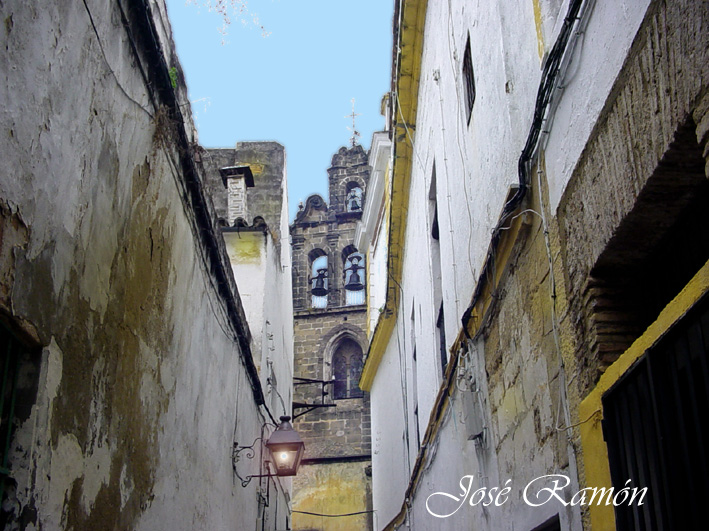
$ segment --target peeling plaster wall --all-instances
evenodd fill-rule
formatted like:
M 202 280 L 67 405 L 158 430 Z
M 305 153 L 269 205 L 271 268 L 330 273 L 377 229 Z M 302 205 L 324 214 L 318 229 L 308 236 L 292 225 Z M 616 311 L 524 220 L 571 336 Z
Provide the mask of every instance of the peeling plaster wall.
M 23 2 L 3 2 L 0 110 L 0 147 L 5 161 L 0 172 L 0 204 L 2 208 L 2 257 L 0 303 L 4 315 L 34 333 L 40 354 L 37 399 L 29 417 L 17 428 L 11 451 L 11 480 L 17 491 L 4 503 L 18 527 L 29 529 L 250 529 L 256 527 L 258 506 L 256 479 L 245 489 L 233 478 L 231 452 L 233 440 L 249 445 L 260 433 L 263 417 L 256 404 L 214 278 L 202 258 L 206 252 L 196 234 L 194 214 L 182 199 L 183 177 L 173 127 L 152 104 L 121 15 L 122 6 L 131 28 L 142 8 L 135 2 L 44 2 L 41 7 Z M 150 2 L 169 66 L 178 72 L 177 101 L 187 101 L 162 2 Z M 271 485 L 270 529 L 277 510 L 281 529 L 285 525 L 286 503 L 282 490 L 275 494 Z M 241 474 L 258 473 L 257 462 L 241 461 Z M 146 66 L 140 38 L 135 40 L 147 76 L 157 75 Z M 188 142 L 197 140 L 187 111 Z

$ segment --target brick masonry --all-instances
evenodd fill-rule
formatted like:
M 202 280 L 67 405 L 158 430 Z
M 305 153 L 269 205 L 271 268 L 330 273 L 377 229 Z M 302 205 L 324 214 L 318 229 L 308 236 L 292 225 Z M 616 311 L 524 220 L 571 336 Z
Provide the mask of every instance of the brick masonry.
M 306 459 L 318 458 L 369 455 L 371 449 L 369 411 L 369 397 L 366 393 L 363 398 L 332 400 L 329 396 L 326 402 L 335 403 L 337 407 L 323 408 L 309 413 L 298 419 L 295 426 L 306 444 Z M 352 337 L 361 345 L 367 343 L 363 331 L 366 324 L 366 310 L 361 307 L 353 310 L 340 308 L 314 312 L 307 311 L 296 312 L 294 323 L 295 347 L 295 377 L 323 380 L 332 380 L 331 356 L 338 340 L 344 337 Z M 303 385 L 294 387 L 294 402 L 320 402 L 320 385 Z M 329 385 L 328 391 L 333 391 Z
M 274 201 L 274 197 L 280 197 L 285 176 L 285 148 L 276 142 L 238 142 L 235 148 L 221 149 L 205 149 L 202 154 L 202 162 L 207 172 L 205 187 L 209 190 L 218 219 L 223 226 L 229 218 L 228 205 L 228 195 L 219 173 L 219 169 L 231 166 L 248 165 L 252 172 L 255 186 L 246 188 L 246 222 L 251 226 L 254 221 L 253 216 L 261 216 L 274 234 L 274 241 L 280 241 L 279 229 L 283 215 L 287 215 L 282 209 L 282 202 Z
M 549 254 L 545 248 L 544 230 L 538 217 L 530 218 L 500 284 L 491 319 L 484 331 L 484 364 L 489 404 L 489 455 L 498 460 L 500 477 L 534 477 L 550 470 L 571 474 L 576 457 L 580 487 L 586 486 L 578 430 L 564 430 L 563 401 L 568 396 L 571 426 L 589 420 L 578 417 L 578 404 L 594 386 L 605 369 L 640 335 L 659 312 L 707 258 L 706 215 L 696 212 L 708 199 L 709 93 L 705 87 L 709 74 L 709 10 L 698 2 L 652 3 L 603 112 L 566 189 L 556 213 L 549 212 Z M 528 195 L 525 207 L 538 211 L 549 203 L 544 182 L 541 205 L 537 191 Z M 525 510 L 511 502 L 511 514 Z M 553 269 L 555 285 L 551 286 L 550 265 Z M 567 521 L 576 518 L 569 507 Z M 588 514 L 579 515 L 588 527 Z M 565 394 L 560 386 L 567 382 Z
M 673 224 L 688 202 L 705 183 L 708 170 L 709 96 L 705 85 L 709 74 L 709 10 L 700 2 L 653 2 L 610 97 L 571 179 L 557 212 L 572 314 L 578 316 L 574 324 L 578 340 L 577 354 L 580 377 L 577 382 L 579 392 L 584 396 L 600 375 L 648 324 L 637 319 L 637 310 L 626 308 L 631 296 L 623 296 L 618 272 L 628 271 L 647 258 Z

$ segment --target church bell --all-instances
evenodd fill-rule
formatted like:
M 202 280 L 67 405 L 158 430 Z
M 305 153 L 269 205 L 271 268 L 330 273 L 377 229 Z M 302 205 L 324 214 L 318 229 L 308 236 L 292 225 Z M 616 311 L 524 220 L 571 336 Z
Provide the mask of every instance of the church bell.
M 327 295 L 328 291 L 326 287 L 326 279 L 327 269 L 323 268 L 317 270 L 317 276 L 312 278 L 313 284 L 311 291 L 313 296 L 323 296 Z
M 359 273 L 360 270 L 364 270 L 364 267 L 359 265 L 360 257 L 354 257 L 351 259 L 351 263 L 350 267 L 346 268 L 344 272 L 350 272 L 348 281 L 345 285 L 345 289 L 351 291 L 360 291 L 364 289 L 364 284 Z
M 360 199 L 356 191 L 357 190 L 352 190 L 348 195 L 347 199 L 348 205 L 348 209 L 350 212 L 361 211 L 362 209 L 360 202 Z

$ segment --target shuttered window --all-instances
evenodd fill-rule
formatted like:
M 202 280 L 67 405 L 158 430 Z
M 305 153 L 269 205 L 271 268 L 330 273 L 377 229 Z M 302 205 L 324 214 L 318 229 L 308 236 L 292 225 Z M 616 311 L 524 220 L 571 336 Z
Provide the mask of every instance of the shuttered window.
M 709 298 L 705 297 L 631 368 L 603 398 L 604 418 L 604 435 L 608 448 L 612 482 L 617 492 L 630 479 L 634 488 L 649 488 L 643 505 L 620 505 L 615 508 L 617 530 L 634 530 L 700 529 L 705 527 L 704 505 L 709 497 L 709 475 L 707 446 L 709 442 L 709 338 Z

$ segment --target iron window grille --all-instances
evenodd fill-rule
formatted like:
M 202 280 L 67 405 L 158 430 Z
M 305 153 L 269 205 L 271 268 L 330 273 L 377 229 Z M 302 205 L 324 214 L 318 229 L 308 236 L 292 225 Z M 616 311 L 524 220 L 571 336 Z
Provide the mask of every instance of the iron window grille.
M 709 318 L 709 297 L 705 297 L 655 345 L 649 349 L 603 398 L 604 419 L 603 424 L 604 437 L 607 443 L 612 482 L 616 492 L 624 487 L 627 480 L 632 480 L 632 487 L 648 489 L 642 504 L 622 504 L 615 507 L 617 530 L 632 530 L 700 529 L 705 527 L 704 505 L 709 497 L 709 455 L 706 450 L 709 440 Z

